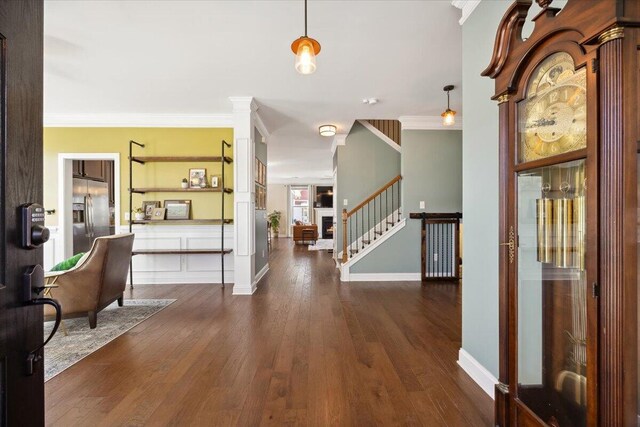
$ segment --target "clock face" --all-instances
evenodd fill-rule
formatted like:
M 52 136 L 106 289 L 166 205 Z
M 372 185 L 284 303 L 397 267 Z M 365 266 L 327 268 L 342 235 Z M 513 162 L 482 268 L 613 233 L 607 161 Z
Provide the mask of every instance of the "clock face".
M 519 161 L 525 162 L 580 149 L 586 147 L 586 67 L 576 71 L 572 57 L 565 53 L 556 53 L 544 60 L 534 72 L 527 88 L 527 97 L 518 103 Z

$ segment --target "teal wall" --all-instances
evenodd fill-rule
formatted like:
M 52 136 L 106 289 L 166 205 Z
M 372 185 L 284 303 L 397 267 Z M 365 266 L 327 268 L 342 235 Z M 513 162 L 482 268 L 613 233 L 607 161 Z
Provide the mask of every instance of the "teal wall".
M 496 30 L 503 15 L 511 1 L 482 1 L 463 25 L 463 104 L 464 108 L 463 133 L 463 208 L 464 233 L 463 238 L 462 347 L 497 378 L 498 372 L 498 203 L 498 107 L 491 99 L 494 93 L 494 81 L 479 74 L 487 66 L 491 58 Z
M 265 214 L 266 216 L 266 210 L 255 209 L 255 245 L 254 274 L 257 274 L 268 262 L 267 233 Z M 267 165 L 267 145 L 261 142 L 263 138 L 256 128 L 254 137 L 255 149 L 255 157 Z
M 498 252 L 499 248 L 498 231 L 499 184 L 498 179 L 498 106 L 491 98 L 494 94 L 494 80 L 480 75 L 489 63 L 493 50 L 496 31 L 501 19 L 512 2 L 508 0 L 481 1 L 463 25 L 463 210 L 464 231 L 463 238 L 462 342 L 462 347 L 497 378 L 499 361 L 498 352 Z M 534 3 L 530 8 L 522 34 L 526 39 L 534 29 L 534 23 L 530 20 L 540 12 L 540 7 Z M 553 6 L 561 8 L 566 4 L 566 0 L 555 1 Z
M 336 151 L 337 177 L 336 195 L 338 218 L 338 231 L 337 236 L 338 248 L 342 248 L 342 226 L 341 215 L 343 208 L 350 210 L 392 179 L 401 173 L 400 156 L 399 152 L 380 139 L 357 121 L 348 135 L 344 146 L 338 146 Z M 348 199 L 348 206 L 343 205 L 343 199 Z
M 409 212 L 460 212 L 462 208 L 462 130 L 409 130 L 402 133 L 401 173 L 403 177 L 402 184 L 402 218 L 408 218 Z M 350 273 L 420 273 L 421 243 L 421 220 L 407 220 L 406 226 L 350 268 Z M 419 209 L 419 201 L 425 201 L 426 209 Z

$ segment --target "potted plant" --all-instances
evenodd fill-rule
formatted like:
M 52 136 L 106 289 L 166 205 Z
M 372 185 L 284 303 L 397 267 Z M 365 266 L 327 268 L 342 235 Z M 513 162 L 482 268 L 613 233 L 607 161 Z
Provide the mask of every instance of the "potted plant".
M 183 178 L 181 184 L 181 188 L 185 189 L 189 187 L 189 184 L 187 179 L 185 178 Z
M 140 221 L 144 220 L 145 218 L 145 212 L 141 209 L 143 208 L 137 208 L 133 210 L 134 214 L 135 220 Z
M 267 219 L 272 231 L 274 237 L 279 237 L 279 226 L 281 218 L 282 213 L 280 211 L 274 210 L 274 211 L 270 213 L 267 215 Z

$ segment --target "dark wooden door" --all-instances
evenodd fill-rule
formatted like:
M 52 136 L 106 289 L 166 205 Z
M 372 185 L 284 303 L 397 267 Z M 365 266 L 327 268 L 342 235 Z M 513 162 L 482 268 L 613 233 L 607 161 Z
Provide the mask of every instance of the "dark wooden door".
M 28 353 L 39 346 L 43 339 L 43 311 L 41 306 L 25 306 L 22 285 L 22 275 L 28 267 L 42 263 L 42 249 L 25 250 L 20 247 L 19 218 L 19 206 L 29 202 L 41 203 L 42 191 L 43 45 L 43 0 L 0 0 L 0 78 L 1 82 L 0 129 L 0 235 L 0 350 L 1 424 L 12 426 L 31 426 L 44 424 L 44 386 L 42 361 L 34 365 L 34 373 L 28 376 L 26 360 Z

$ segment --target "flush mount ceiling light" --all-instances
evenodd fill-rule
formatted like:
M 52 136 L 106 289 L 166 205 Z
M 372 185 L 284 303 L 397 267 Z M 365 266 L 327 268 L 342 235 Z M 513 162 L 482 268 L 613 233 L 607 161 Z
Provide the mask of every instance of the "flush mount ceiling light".
M 447 85 L 442 89 L 447 92 L 447 108 L 441 115 L 443 119 L 443 125 L 448 126 L 455 124 L 455 117 L 456 111 L 450 110 L 450 91 L 454 89 L 454 85 Z
M 336 133 L 336 127 L 337 126 L 328 124 L 326 125 L 321 125 L 319 128 L 319 134 L 322 136 L 328 136 L 326 137 L 334 136 Z
M 364 104 L 371 105 L 378 103 L 380 101 L 376 98 L 366 98 L 362 100 L 363 105 Z
M 295 55 L 295 68 L 298 73 L 303 74 L 312 74 L 316 69 L 316 55 L 320 53 L 321 48 L 320 44 L 314 39 L 307 36 L 307 0 L 304 0 L 304 14 L 305 18 L 304 25 L 305 28 L 304 35 L 295 40 L 291 45 L 291 49 Z

